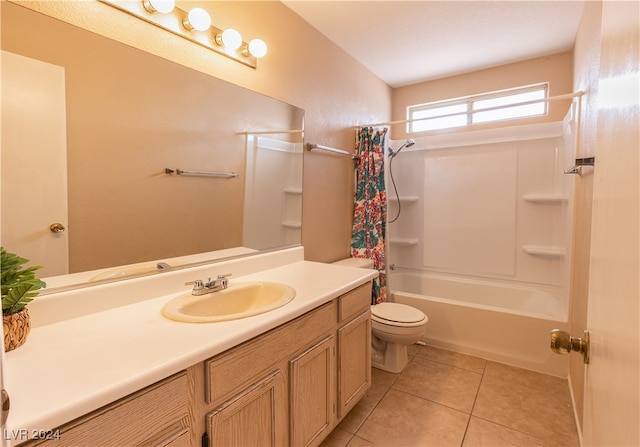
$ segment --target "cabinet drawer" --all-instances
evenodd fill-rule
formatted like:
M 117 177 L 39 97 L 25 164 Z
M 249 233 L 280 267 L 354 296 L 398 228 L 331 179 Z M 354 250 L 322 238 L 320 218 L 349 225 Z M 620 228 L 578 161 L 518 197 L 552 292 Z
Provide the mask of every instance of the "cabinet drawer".
M 338 317 L 340 323 L 344 323 L 364 312 L 370 308 L 371 302 L 371 290 L 372 284 L 369 282 L 339 297 L 339 312 Z
M 170 431 L 180 434 L 189 432 L 188 398 L 188 381 L 186 373 L 182 373 L 153 385 L 61 427 L 59 431 L 59 439 L 44 441 L 44 445 L 69 446 L 89 445 L 96 446 L 135 445 L 145 444 Z
M 283 326 L 266 333 L 205 362 L 205 390 L 207 403 L 222 402 L 238 392 L 249 384 L 256 382 L 269 371 L 277 369 L 279 364 L 287 361 L 301 350 L 310 345 L 315 341 L 334 332 L 337 311 L 335 302 L 330 302 L 315 310 L 310 312 Z

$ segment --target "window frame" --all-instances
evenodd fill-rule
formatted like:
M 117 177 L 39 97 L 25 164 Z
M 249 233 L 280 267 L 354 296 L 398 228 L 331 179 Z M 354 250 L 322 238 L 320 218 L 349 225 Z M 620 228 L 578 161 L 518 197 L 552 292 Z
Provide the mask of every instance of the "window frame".
M 548 101 L 546 101 L 549 97 L 549 82 L 530 85 L 450 99 L 420 104 L 412 105 L 407 107 L 407 120 L 406 129 L 407 133 L 417 133 L 449 129 L 482 124 L 493 123 L 517 119 L 524 119 L 545 116 L 549 113 Z M 482 101 L 501 98 L 505 98 L 522 94 L 530 93 L 543 91 L 544 102 L 540 100 L 543 105 L 543 111 L 539 113 L 504 118 L 485 120 L 478 122 L 474 122 L 474 115 L 481 113 L 486 113 L 492 107 L 480 108 L 474 108 L 475 103 Z M 452 114 L 434 115 L 433 121 L 444 118 L 452 118 L 466 115 L 465 124 L 450 125 L 443 127 L 423 128 L 416 130 L 414 124 L 422 121 L 418 118 L 413 118 L 416 113 L 431 111 L 462 104 L 466 104 L 466 110 Z M 528 101 L 523 101 L 499 106 L 499 109 L 506 109 L 518 107 L 522 107 Z M 433 120 L 423 120 L 427 123 Z

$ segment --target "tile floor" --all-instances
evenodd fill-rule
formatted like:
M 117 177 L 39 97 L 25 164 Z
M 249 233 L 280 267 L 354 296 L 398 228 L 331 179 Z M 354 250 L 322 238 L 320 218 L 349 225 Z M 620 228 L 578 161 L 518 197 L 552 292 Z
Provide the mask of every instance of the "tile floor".
M 393 374 L 372 368 L 372 386 L 367 394 L 323 442 L 321 447 L 399 446 L 579 446 L 578 438 L 566 380 L 465 355 L 428 346 L 411 346 L 410 351 L 410 362 L 401 374 Z

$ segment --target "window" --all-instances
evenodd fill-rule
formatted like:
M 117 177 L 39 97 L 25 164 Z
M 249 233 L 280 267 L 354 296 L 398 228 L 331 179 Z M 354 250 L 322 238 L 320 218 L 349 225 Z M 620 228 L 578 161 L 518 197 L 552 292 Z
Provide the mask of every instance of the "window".
M 548 83 L 524 87 L 443 101 L 412 106 L 408 107 L 408 117 L 410 121 L 407 125 L 407 132 L 419 132 L 457 127 L 480 123 L 546 115 L 547 111 L 547 102 L 531 102 L 548 98 Z

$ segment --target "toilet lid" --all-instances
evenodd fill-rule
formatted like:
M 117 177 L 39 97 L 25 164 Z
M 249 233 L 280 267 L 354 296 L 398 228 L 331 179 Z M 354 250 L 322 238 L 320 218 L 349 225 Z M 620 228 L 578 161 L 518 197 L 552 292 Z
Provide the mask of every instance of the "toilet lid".
M 410 306 L 397 303 L 392 303 L 386 302 L 371 306 L 372 315 L 381 319 L 401 323 L 415 323 L 423 321 L 425 318 L 425 314 L 421 311 Z

